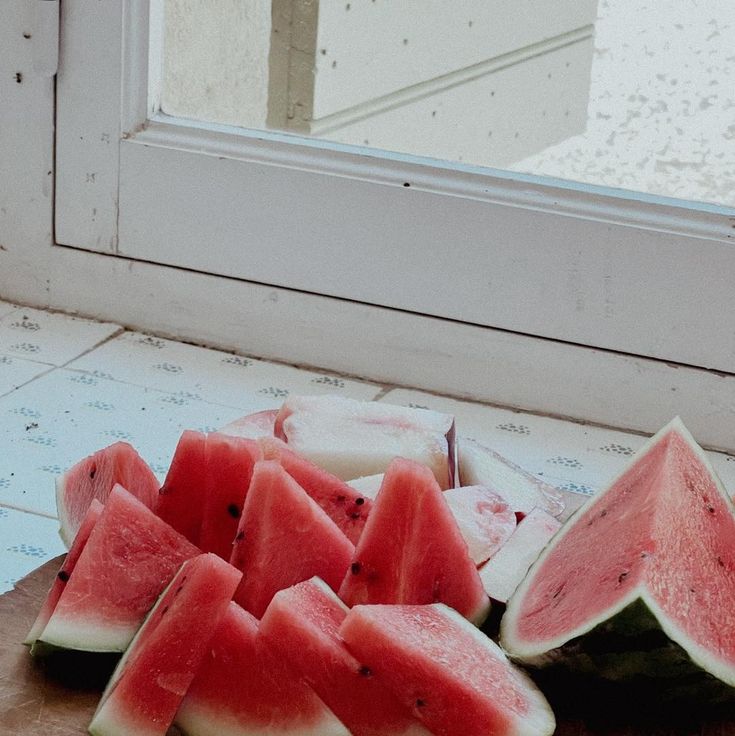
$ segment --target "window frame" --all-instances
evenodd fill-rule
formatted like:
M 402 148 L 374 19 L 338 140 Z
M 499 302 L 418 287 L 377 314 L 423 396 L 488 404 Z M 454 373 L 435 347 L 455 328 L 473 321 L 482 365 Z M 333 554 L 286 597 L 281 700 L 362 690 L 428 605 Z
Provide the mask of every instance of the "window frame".
M 715 308 L 729 307 L 719 315 L 711 305 L 693 322 L 681 325 L 681 344 L 694 342 L 701 350 L 672 358 L 672 345 L 651 344 L 665 354 L 666 361 L 646 358 L 637 350 L 578 344 L 560 337 L 530 335 L 498 325 L 484 326 L 398 308 L 363 303 L 143 261 L 115 254 L 115 247 L 93 251 L 80 239 L 62 245 L 51 233 L 52 195 L 49 183 L 54 142 L 53 89 L 46 80 L 34 82 L 21 43 L 27 23 L 25 3 L 11 18 L 18 36 L 0 55 L 11 55 L 13 67 L 23 69 L 29 83 L 16 87 L 0 81 L 21 100 L 0 149 L 0 158 L 22 185 L 0 194 L 0 202 L 10 210 L 10 220 L 0 217 L 0 298 L 82 314 L 197 343 L 498 404 L 650 432 L 679 412 L 701 442 L 712 447 L 735 451 L 731 417 L 735 408 L 735 378 L 732 374 L 734 294 L 718 292 Z M 630 230 L 638 237 L 649 236 L 667 252 L 676 237 L 687 255 L 681 279 L 688 279 L 693 292 L 685 295 L 689 304 L 697 307 L 703 274 L 726 282 L 733 272 L 730 234 L 734 221 L 728 213 L 717 208 L 690 209 L 645 198 L 601 197 L 595 188 L 584 192 L 562 184 L 551 189 L 524 177 L 489 176 L 497 187 L 478 201 L 530 213 L 545 211 L 578 222 Z M 90 70 L 73 69 L 80 60 L 100 59 L 91 86 L 108 93 L 113 112 L 121 115 L 120 95 L 103 80 L 110 68 L 122 67 L 115 38 L 90 32 L 89 22 L 82 37 L 74 38 L 66 24 L 70 12 L 107 14 L 113 5 L 130 26 L 136 15 L 122 15 L 122 7 L 148 9 L 140 0 L 124 4 L 64 0 L 60 87 L 90 83 Z M 89 94 L 81 103 L 80 117 L 93 122 L 97 135 L 75 163 L 83 173 L 95 173 L 86 163 L 109 165 L 124 140 L 140 147 L 153 145 L 157 122 L 137 128 L 121 116 L 107 126 L 105 104 L 91 105 Z M 465 184 L 470 175 L 489 183 L 486 172 L 468 174 L 401 158 L 390 171 L 397 197 L 405 193 L 400 180 L 408 169 L 418 183 L 421 175 L 444 175 L 443 196 L 474 201 L 473 194 L 449 185 Z M 69 170 L 56 161 L 56 211 L 67 205 L 75 189 L 66 190 Z M 71 141 L 61 125 L 56 131 L 57 158 Z M 94 188 L 109 206 L 116 203 L 114 181 L 109 188 Z M 267 136 L 254 136 L 253 145 L 275 155 Z M 341 163 L 360 154 L 339 150 L 334 159 Z M 644 340 L 651 321 L 641 320 L 636 337 Z M 720 261 L 711 262 L 711 248 L 725 252 Z M 63 101 L 58 98 L 57 122 L 62 122 Z M 101 139 L 117 128 L 120 138 Z M 361 165 L 385 170 L 361 157 Z M 128 68 L 126 77 L 131 85 L 134 69 Z M 317 146 L 305 145 L 306 153 L 312 155 Z M 582 315 L 594 329 L 594 316 Z M 719 340 L 721 351 L 711 349 Z

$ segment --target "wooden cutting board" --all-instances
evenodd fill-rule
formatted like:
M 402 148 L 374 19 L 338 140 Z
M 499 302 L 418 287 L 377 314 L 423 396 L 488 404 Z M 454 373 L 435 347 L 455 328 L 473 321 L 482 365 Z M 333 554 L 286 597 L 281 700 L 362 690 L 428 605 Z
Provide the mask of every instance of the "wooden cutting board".
M 114 666 L 114 659 L 92 655 L 74 655 L 33 660 L 27 647 L 21 644 L 31 626 L 62 561 L 60 557 L 47 563 L 19 582 L 14 590 L 0 597 L 0 736 L 79 736 L 85 734 L 105 683 Z M 572 718 L 559 718 L 557 736 L 735 736 L 735 720 L 715 719 L 667 727 L 645 726 L 616 726 L 603 722 L 592 723 Z M 172 728 L 168 736 L 179 733 Z

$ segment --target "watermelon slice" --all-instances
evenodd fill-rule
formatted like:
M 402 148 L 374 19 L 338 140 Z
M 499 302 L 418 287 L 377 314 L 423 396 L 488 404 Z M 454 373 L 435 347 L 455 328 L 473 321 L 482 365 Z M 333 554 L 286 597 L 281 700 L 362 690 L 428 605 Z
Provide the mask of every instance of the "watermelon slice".
M 411 408 L 375 402 L 364 402 L 346 398 L 328 395 L 291 397 L 284 402 L 275 422 L 274 434 L 288 443 L 293 450 L 344 480 L 384 472 L 391 460 L 399 456 L 415 460 L 431 468 L 441 488 L 454 487 L 454 418 L 450 415 L 424 409 Z
M 565 516 L 565 504 L 561 492 L 494 451 L 473 440 L 462 437 L 458 444 L 458 458 L 460 485 L 482 485 L 496 492 L 507 501 L 518 515 L 519 520 L 537 506 L 553 516 L 560 517 Z
M 352 543 L 356 543 L 362 532 L 373 502 L 340 479 L 290 450 L 282 441 L 274 438 L 260 438 L 259 443 L 264 458 L 277 460 L 282 466 L 326 513 Z
M 428 732 L 412 717 L 409 712 L 383 684 L 346 649 L 337 631 L 349 611 L 324 582 L 314 578 L 277 593 L 266 610 L 260 625 L 260 634 L 291 670 L 293 678 L 303 678 L 355 736 L 428 736 Z
M 349 736 L 347 729 L 303 681 L 292 676 L 287 664 L 280 659 L 258 635 L 258 621 L 235 603 L 230 603 L 201 665 L 176 715 L 175 724 L 189 736 L 306 736 Z
M 81 554 L 86 545 L 92 530 L 102 514 L 104 507 L 97 499 L 92 499 L 90 506 L 49 592 L 34 623 L 23 644 L 34 645 L 36 641 L 43 631 L 51 617 Z
M 667 677 L 666 691 L 675 692 L 678 682 L 693 688 L 695 683 L 712 683 L 714 691 L 735 686 L 735 537 L 735 517 L 732 504 L 707 459 L 678 417 L 647 442 L 610 486 L 587 503 L 552 540 L 510 600 L 501 625 L 501 642 L 512 657 L 532 665 L 558 664 L 614 680 L 637 678 L 643 688 Z
M 453 610 L 441 604 L 426 606 L 358 606 L 352 609 L 340 627 L 339 633 L 350 650 L 370 671 L 375 680 L 386 684 L 429 730 L 436 734 L 461 734 L 465 736 L 509 735 L 518 736 L 548 736 L 555 730 L 555 717 L 544 697 L 529 678 L 508 661 L 501 649 Z
M 456 522 L 431 471 L 424 466 L 410 460 L 399 458 L 393 461 L 386 472 L 382 487 L 356 549 L 350 569 L 339 591 L 340 597 L 350 606 L 361 603 L 395 603 L 418 604 L 444 602 L 474 622 L 481 623 L 489 612 L 489 600 Z
M 480 565 L 490 558 L 506 543 L 516 528 L 516 517 L 514 511 L 502 497 L 483 486 L 465 486 L 445 491 L 443 497 L 453 515 L 463 537 L 468 546 L 469 553 L 476 565 Z
M 89 729 L 96 736 L 165 736 L 198 668 L 210 649 L 210 642 L 227 609 L 240 577 L 239 572 L 213 554 L 204 554 L 184 563 L 150 613 L 115 670 L 102 697 Z
M 199 546 L 202 551 L 216 553 L 225 560 L 229 560 L 232 553 L 232 546 L 238 529 L 238 525 L 246 495 L 249 487 L 255 462 L 260 458 L 261 454 L 257 443 L 253 440 L 213 433 L 206 436 L 205 465 L 204 504 Z
M 159 518 L 144 505 L 120 486 L 115 485 L 102 514 L 92 530 L 50 618 L 39 638 L 39 642 L 61 648 L 89 651 L 124 651 L 151 607 L 184 561 L 199 554 L 199 550 Z
M 104 504 L 115 484 L 119 483 L 149 508 L 155 508 L 158 496 L 158 481 L 149 467 L 132 446 L 125 442 L 117 442 L 80 461 L 56 479 L 56 492 L 57 508 L 60 525 L 60 535 L 67 548 L 71 546 L 93 498 Z
M 325 513 L 276 461 L 264 460 L 256 463 L 232 553 L 231 563 L 244 572 L 243 579 L 235 595 L 236 602 L 260 619 L 276 591 L 317 575 L 336 589 L 345 575 L 355 548 Z
M 206 478 L 206 434 L 186 429 L 180 438 L 154 510 L 160 518 L 188 539 L 193 544 L 198 545 L 200 541 Z
M 274 436 L 274 428 L 278 410 L 265 410 L 242 417 L 226 425 L 219 430 L 220 433 L 228 435 L 252 439 L 256 439 L 267 436 Z
M 555 534 L 561 527 L 561 522 L 537 507 L 531 511 L 519 524 L 510 538 L 480 569 L 480 576 L 486 591 L 492 600 L 506 603 L 527 573 L 530 567 Z

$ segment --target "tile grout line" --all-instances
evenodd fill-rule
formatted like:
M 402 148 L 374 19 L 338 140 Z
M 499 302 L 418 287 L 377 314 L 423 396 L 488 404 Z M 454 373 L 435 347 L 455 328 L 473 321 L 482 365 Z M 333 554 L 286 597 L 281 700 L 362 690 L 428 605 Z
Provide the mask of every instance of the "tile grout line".
M 43 377 L 47 376 L 55 370 L 65 368 L 74 361 L 93 351 L 107 342 L 118 336 L 126 330 L 122 327 L 117 325 L 117 330 L 113 333 L 77 355 L 71 358 L 61 365 L 57 365 L 33 361 L 28 361 L 43 365 L 49 365 L 48 369 L 34 376 L 4 393 L 0 393 L 0 399 L 10 396 L 14 392 Z M 14 311 L 20 311 L 20 307 Z M 12 358 L 18 356 L 8 356 Z M 22 357 L 17 359 L 23 360 Z
M 58 517 L 53 515 L 42 512 L 30 510 L 21 506 L 10 503 L 4 502 L 0 502 L 0 508 L 3 508 L 30 515 L 35 516 L 49 520 L 58 521 Z

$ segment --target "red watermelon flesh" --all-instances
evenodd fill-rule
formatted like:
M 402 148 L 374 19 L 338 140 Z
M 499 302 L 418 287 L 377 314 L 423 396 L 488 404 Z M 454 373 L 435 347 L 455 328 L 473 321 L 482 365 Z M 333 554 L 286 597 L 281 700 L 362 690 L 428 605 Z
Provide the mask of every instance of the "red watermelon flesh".
M 253 440 L 213 433 L 206 436 L 205 464 L 204 503 L 199 546 L 202 551 L 214 553 L 228 561 L 232 553 L 232 547 L 246 495 L 250 484 L 254 465 L 261 455 L 258 444 Z
M 115 484 L 119 483 L 149 508 L 155 508 L 158 496 L 158 481 L 150 468 L 130 444 L 123 442 L 117 442 L 80 461 L 56 479 L 57 508 L 60 524 L 60 535 L 66 546 L 70 547 L 89 508 L 91 501 L 95 498 L 104 504 Z
M 486 591 L 492 600 L 506 603 L 527 573 L 530 567 L 551 539 L 561 527 L 561 523 L 541 509 L 535 508 L 520 522 L 510 538 L 480 569 L 480 576 Z
M 125 651 L 148 611 L 184 561 L 199 554 L 199 550 L 118 484 L 113 488 L 103 512 L 95 525 L 39 641 L 57 647 L 87 651 Z
M 356 606 L 347 616 L 338 631 L 349 650 L 372 672 L 375 679 L 390 688 L 404 705 L 434 734 L 473 736 L 503 735 L 524 736 L 547 736 L 555 731 L 555 718 L 545 698 L 528 677 L 510 663 L 500 648 L 454 611 L 441 603 L 427 606 Z
M 198 668 L 210 649 L 210 642 L 227 610 L 240 576 L 237 570 L 213 554 L 203 554 L 183 564 L 158 602 L 152 610 L 114 672 L 101 700 L 89 729 L 95 736 L 165 736 Z
M 280 656 L 285 665 L 291 668 L 293 678 L 302 677 L 355 736 L 428 736 L 427 732 L 385 686 L 345 648 L 338 631 L 349 610 L 322 580 L 314 578 L 277 593 L 268 607 L 260 624 L 260 635 Z
M 349 732 L 306 683 L 292 675 L 288 667 L 258 635 L 258 621 L 235 603 L 230 603 L 174 721 L 189 736 L 289 736 L 349 736 Z
M 256 463 L 232 553 L 231 563 L 244 572 L 243 579 L 235 595 L 236 602 L 257 617 L 261 617 L 273 596 L 277 591 L 317 575 L 334 588 L 338 587 L 350 564 L 355 548 L 320 507 L 306 493 L 292 477 L 275 461 L 263 460 Z
M 354 559 L 339 591 L 340 597 L 350 606 L 367 603 L 422 604 L 444 602 L 475 623 L 482 623 L 489 610 L 489 601 L 466 543 L 433 475 L 429 469 L 412 461 L 398 458 L 389 467 L 372 511 L 355 551 Z
M 206 476 L 206 434 L 187 429 L 182 435 L 178 443 L 164 483 L 160 491 L 155 510 L 159 517 L 197 546 L 200 542 Z
M 651 439 L 607 489 L 591 499 L 553 539 L 509 602 L 501 627 L 502 643 L 510 655 L 532 663 L 546 661 L 550 652 L 564 653 L 564 645 L 592 630 L 634 604 L 645 607 L 668 637 L 688 654 L 693 664 L 735 687 L 735 542 L 735 516 L 732 504 L 704 454 L 678 418 Z
M 514 511 L 501 496 L 483 486 L 465 486 L 445 491 L 443 496 L 451 511 L 467 544 L 470 555 L 477 567 L 489 559 L 506 543 L 516 529 L 516 516 Z
M 51 617 L 82 552 L 96 523 L 102 514 L 104 507 L 97 499 L 93 499 L 70 548 L 35 621 L 24 643 L 33 645 L 42 633 Z
M 327 514 L 354 545 L 359 539 L 373 504 L 371 500 L 335 476 L 292 451 L 282 442 L 275 438 L 260 438 L 259 444 L 265 458 L 277 460 L 285 469 Z
M 226 425 L 219 430 L 220 433 L 229 435 L 254 439 L 266 436 L 274 436 L 274 427 L 278 410 L 265 410 L 244 416 Z

